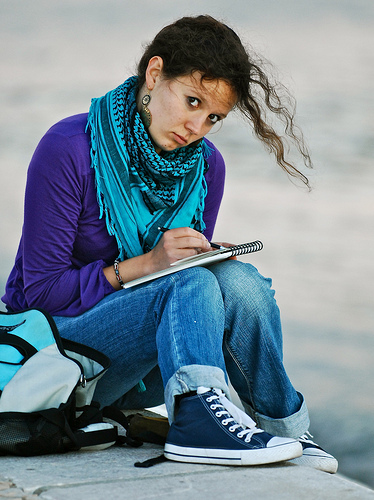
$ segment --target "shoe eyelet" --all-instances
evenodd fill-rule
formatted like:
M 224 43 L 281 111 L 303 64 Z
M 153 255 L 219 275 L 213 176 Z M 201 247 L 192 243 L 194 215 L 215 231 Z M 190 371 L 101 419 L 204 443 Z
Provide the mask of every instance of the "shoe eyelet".
M 210 409 L 215 410 L 217 409 L 217 405 L 216 404 L 212 404 L 211 406 L 210 404 Z
M 233 433 L 234 431 L 235 433 L 236 428 L 234 426 L 230 426 L 228 430 Z
M 225 426 L 229 424 L 230 420 L 224 419 L 226 420 L 222 420 L 221 423 Z

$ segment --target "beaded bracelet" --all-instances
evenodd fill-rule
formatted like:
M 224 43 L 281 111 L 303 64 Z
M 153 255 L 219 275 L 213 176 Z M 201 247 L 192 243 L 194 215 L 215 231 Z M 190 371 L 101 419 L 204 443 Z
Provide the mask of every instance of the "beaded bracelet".
M 118 281 L 122 289 L 123 287 L 124 289 L 125 285 L 119 272 L 119 265 L 120 261 L 117 259 L 116 258 L 113 265 L 117 281 Z

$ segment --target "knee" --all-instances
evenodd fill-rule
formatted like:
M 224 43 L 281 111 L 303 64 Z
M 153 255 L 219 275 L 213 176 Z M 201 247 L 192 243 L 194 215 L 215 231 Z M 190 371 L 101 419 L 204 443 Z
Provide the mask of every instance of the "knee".
M 227 300 L 233 297 L 237 300 L 246 302 L 257 303 L 261 303 L 262 307 L 267 303 L 273 303 L 275 291 L 271 288 L 272 280 L 261 275 L 253 265 L 239 261 L 229 260 L 211 267 L 210 269 L 214 274 L 220 287 L 224 299 Z
M 178 273 L 172 274 L 168 277 L 168 286 L 164 287 L 164 290 L 168 289 L 172 293 L 176 293 L 180 296 L 186 296 L 186 299 L 194 297 L 210 299 L 208 301 L 222 301 L 222 295 L 220 287 L 216 278 L 207 268 L 201 267 L 195 267 L 179 271 Z

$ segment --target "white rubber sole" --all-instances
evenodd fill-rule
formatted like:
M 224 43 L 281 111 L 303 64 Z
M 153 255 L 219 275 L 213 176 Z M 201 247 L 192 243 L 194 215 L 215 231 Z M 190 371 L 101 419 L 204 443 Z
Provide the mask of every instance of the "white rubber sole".
M 304 451 L 303 455 L 299 457 L 292 460 L 292 463 L 302 466 L 311 467 L 318 470 L 332 474 L 336 473 L 338 469 L 338 461 L 332 456 L 321 450 L 308 449 Z
M 282 443 L 266 448 L 247 450 L 237 450 L 211 449 L 195 448 L 179 446 L 167 443 L 165 445 L 164 454 L 167 459 L 182 462 L 211 464 L 244 466 L 249 465 L 260 465 L 285 461 L 298 457 L 302 455 L 302 445 L 297 441 L 293 440 L 287 441 L 282 438 Z

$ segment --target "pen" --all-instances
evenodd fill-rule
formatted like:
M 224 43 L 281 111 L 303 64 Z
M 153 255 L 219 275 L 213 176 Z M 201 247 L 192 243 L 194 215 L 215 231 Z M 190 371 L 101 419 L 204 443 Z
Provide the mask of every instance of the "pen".
M 213 248 L 222 250 L 226 250 L 227 248 L 223 246 L 221 246 L 211 242 L 209 242 L 210 246 Z M 158 230 L 164 233 L 165 232 L 169 230 L 168 228 L 162 227 L 158 227 Z

